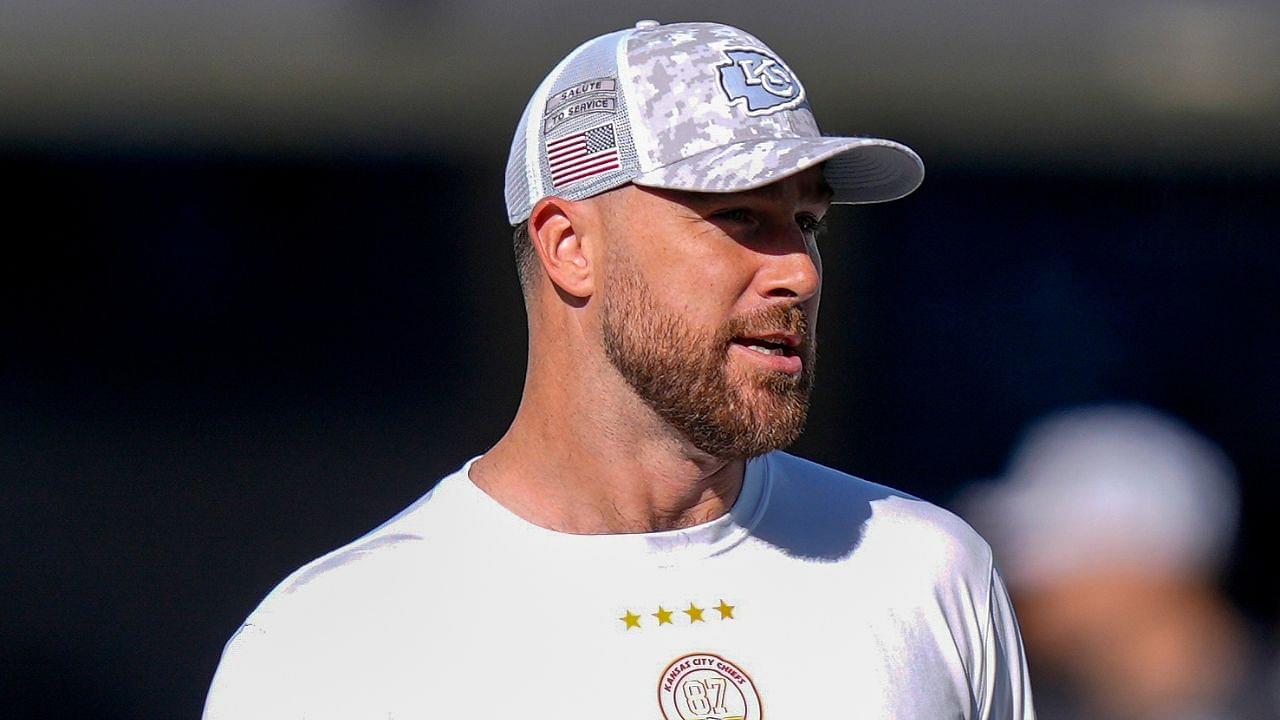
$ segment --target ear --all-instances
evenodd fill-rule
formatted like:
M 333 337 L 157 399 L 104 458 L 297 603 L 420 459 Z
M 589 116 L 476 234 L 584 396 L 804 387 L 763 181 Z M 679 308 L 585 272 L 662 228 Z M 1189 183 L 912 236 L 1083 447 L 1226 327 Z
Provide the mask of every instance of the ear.
M 594 294 L 595 274 L 592 259 L 592 243 L 587 239 L 598 225 L 598 216 L 588 204 L 570 201 L 555 197 L 546 197 L 534 206 L 529 221 L 530 241 L 538 255 L 543 268 L 551 282 L 563 292 L 574 297 L 584 299 Z

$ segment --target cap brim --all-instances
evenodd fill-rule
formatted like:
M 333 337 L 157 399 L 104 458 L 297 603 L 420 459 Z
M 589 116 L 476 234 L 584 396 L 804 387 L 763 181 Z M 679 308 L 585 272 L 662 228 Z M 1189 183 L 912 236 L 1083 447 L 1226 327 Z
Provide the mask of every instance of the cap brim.
M 738 142 L 709 150 L 634 178 L 634 184 L 650 187 L 701 192 L 739 192 L 764 186 L 822 163 L 825 177 L 834 192 L 832 203 L 857 204 L 882 202 L 901 198 L 915 190 L 923 180 L 924 168 L 920 157 L 905 145 L 885 139 L 860 137 L 816 137 L 812 138 L 773 138 Z

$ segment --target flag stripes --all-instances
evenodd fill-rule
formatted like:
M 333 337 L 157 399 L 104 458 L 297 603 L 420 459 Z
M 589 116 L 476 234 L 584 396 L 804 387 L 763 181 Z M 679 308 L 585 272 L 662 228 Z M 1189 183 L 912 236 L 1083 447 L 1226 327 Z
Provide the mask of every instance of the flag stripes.
M 620 160 L 613 123 L 606 123 L 547 143 L 547 156 L 552 185 L 558 188 L 619 168 Z

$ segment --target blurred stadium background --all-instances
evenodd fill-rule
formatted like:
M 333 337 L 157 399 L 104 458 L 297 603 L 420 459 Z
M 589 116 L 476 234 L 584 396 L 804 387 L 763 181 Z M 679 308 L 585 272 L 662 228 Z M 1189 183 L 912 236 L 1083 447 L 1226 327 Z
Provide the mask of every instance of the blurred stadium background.
M 578 41 L 643 19 L 729 21 L 761 36 L 798 71 L 826 132 L 878 134 L 907 142 L 925 157 L 929 177 L 915 196 L 891 205 L 836 211 L 826 241 L 820 389 L 800 454 L 948 505 L 973 481 L 998 476 L 1027 423 L 1065 405 L 1139 401 L 1181 418 L 1223 448 L 1239 478 L 1244 520 L 1223 578 L 1226 594 L 1258 638 L 1275 633 L 1280 599 L 1274 555 L 1280 459 L 1280 246 L 1280 4 L 1194 1 L 887 3 L 646 2 L 416 2 L 412 0 L 28 2 L 0 4 L 0 171 L 5 243 L 0 269 L 0 583 L 0 715 L 12 718 L 196 717 L 223 642 L 270 587 L 299 564 L 372 528 L 499 436 L 517 404 L 524 366 L 524 325 L 501 196 L 505 155 L 523 103 L 548 69 Z

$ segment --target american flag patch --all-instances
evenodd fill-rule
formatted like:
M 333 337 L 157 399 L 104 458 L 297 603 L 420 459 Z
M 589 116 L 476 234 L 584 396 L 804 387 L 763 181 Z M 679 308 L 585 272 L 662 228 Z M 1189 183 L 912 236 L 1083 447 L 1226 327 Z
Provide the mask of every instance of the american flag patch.
M 552 186 L 561 188 L 579 181 L 619 168 L 620 160 L 614 127 L 614 123 L 610 122 L 547 143 L 547 154 Z

